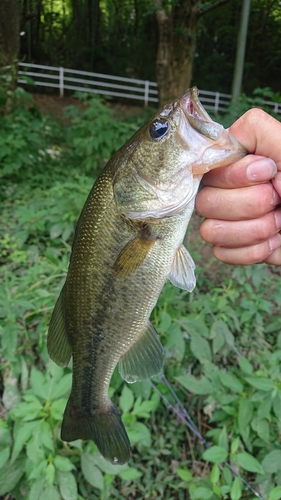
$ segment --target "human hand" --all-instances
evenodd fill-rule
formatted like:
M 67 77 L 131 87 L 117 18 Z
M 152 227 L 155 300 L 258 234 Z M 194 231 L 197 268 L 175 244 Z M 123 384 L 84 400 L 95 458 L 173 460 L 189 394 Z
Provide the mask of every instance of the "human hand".
M 252 109 L 247 112 L 232 125 L 229 130 L 247 149 L 250 154 L 231 165 L 208 172 L 203 178 L 203 188 L 196 197 L 196 208 L 200 216 L 206 217 L 200 228 L 201 237 L 214 245 L 213 252 L 216 258 L 228 264 L 247 265 L 263 262 L 276 265 L 281 265 L 281 210 L 278 206 L 281 202 L 281 123 L 260 109 Z

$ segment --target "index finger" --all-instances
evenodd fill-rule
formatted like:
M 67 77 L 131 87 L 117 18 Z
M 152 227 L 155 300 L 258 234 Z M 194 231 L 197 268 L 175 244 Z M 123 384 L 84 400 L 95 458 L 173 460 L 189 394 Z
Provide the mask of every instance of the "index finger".
M 229 129 L 230 133 L 242 143 L 250 153 L 271 158 L 276 164 L 279 171 L 281 171 L 281 148 L 280 144 L 281 130 L 281 123 L 277 120 L 262 110 L 257 108 L 255 108 L 248 111 L 237 120 Z
M 229 166 L 220 168 L 210 172 L 203 177 L 203 183 L 212 186 L 227 188 L 231 188 L 242 187 L 267 181 L 275 177 L 278 168 L 281 173 L 281 147 L 280 143 L 281 133 L 281 123 L 260 109 L 255 108 L 248 111 L 233 124 L 229 129 L 232 135 L 242 143 L 251 154 Z M 251 178 L 248 171 L 247 166 L 256 161 L 262 160 L 262 157 L 268 163 L 259 163 L 258 176 Z
M 240 188 L 267 182 L 276 176 L 277 172 L 277 167 L 273 160 L 259 155 L 247 155 L 247 156 L 230 165 L 212 170 L 204 175 L 202 179 L 202 184 L 214 187 L 226 189 L 235 188 Z

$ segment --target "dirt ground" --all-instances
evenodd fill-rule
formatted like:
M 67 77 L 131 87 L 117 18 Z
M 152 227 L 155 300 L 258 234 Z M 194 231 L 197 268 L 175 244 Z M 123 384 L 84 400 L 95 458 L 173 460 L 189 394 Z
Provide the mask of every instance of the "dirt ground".
M 37 93 L 32 94 L 35 105 L 39 108 L 39 110 L 43 113 L 49 114 L 61 120 L 63 117 L 65 107 L 71 105 L 75 105 L 82 108 L 84 107 L 82 102 L 78 99 L 74 97 L 68 96 L 62 98 L 58 96 L 54 95 L 48 95 Z M 144 109 L 141 106 L 109 101 L 108 106 L 115 109 L 121 117 L 128 115 L 136 114 L 140 113 Z
M 45 114 L 49 114 L 57 118 L 62 119 L 65 107 L 72 105 L 80 106 L 81 105 L 80 101 L 76 98 L 72 97 L 66 97 L 60 98 L 59 96 L 51 95 L 47 95 L 36 93 L 32 95 L 35 104 L 41 112 Z

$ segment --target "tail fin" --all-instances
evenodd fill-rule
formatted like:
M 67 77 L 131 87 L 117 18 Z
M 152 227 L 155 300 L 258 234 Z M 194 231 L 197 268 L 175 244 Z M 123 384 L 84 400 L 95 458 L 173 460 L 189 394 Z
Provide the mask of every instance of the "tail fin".
M 107 411 L 101 410 L 94 410 L 90 413 L 81 412 L 71 404 L 71 400 L 69 400 L 66 407 L 62 424 L 61 435 L 62 440 L 67 441 L 72 441 L 78 439 L 89 439 L 94 441 L 103 457 L 114 464 L 125 464 L 130 458 L 130 443 L 124 425 L 116 408 L 112 403 Z

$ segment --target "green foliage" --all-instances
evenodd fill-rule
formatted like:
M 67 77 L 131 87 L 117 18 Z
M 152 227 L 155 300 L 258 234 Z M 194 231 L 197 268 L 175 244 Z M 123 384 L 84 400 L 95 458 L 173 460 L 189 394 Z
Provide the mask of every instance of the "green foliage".
M 132 458 L 129 464 L 116 467 L 101 458 L 94 443 L 79 440 L 68 444 L 60 440 L 61 421 L 71 384 L 71 370 L 60 368 L 50 361 L 46 347 L 46 333 L 52 309 L 66 274 L 74 224 L 93 181 L 87 172 L 95 175 L 112 150 L 139 125 L 142 118 L 127 120 L 127 125 L 115 118 L 113 125 L 110 110 L 95 99 L 86 99 L 81 110 L 71 110 L 72 120 L 62 126 L 32 108 L 18 108 L 18 116 L 12 113 L 3 118 L 0 142 L 11 134 L 14 141 L 21 138 L 23 151 L 34 156 L 30 165 L 23 161 L 20 147 L 7 147 L 3 162 L 6 170 L 2 172 L 0 257 L 1 265 L 0 313 L 0 353 L 1 359 L 0 386 L 3 404 L 0 423 L 0 496 L 8 495 L 17 500 L 60 499 L 64 500 L 125 499 L 141 498 L 162 499 L 227 499 L 250 498 L 240 478 L 234 476 L 224 462 L 229 462 L 238 473 L 259 489 L 264 499 L 272 500 L 280 498 L 281 468 L 281 449 L 279 441 L 281 404 L 281 356 L 279 276 L 266 265 L 243 268 L 232 268 L 201 260 L 199 242 L 187 242 L 197 263 L 198 286 L 192 294 L 188 294 L 167 283 L 151 316 L 165 349 L 165 374 L 175 385 L 176 393 L 195 421 L 210 444 L 210 448 L 204 452 L 201 445 L 190 436 L 183 424 L 168 413 L 148 382 L 126 385 L 116 370 L 111 381 L 110 395 L 120 410 L 132 445 Z M 109 145 L 102 135 L 97 149 L 90 139 L 108 119 L 114 131 Z M 153 381 L 171 405 L 174 400 L 160 378 Z M 91 146 L 85 164 L 86 133 Z M 60 152 L 54 155 L 39 153 L 49 149 Z M 75 137 L 81 140 L 73 145 Z
M 96 174 L 107 162 L 116 150 L 120 148 L 133 134 L 139 127 L 139 119 L 132 123 L 118 120 L 110 108 L 104 105 L 100 98 L 95 95 L 88 95 L 84 93 L 78 93 L 77 95 L 84 105 L 83 109 L 73 106 L 69 106 L 66 110 L 66 116 L 72 118 L 68 136 L 68 141 L 77 157 L 82 167 L 85 172 L 92 172 L 93 166 L 97 169 L 94 173 Z
M 269 87 L 265 88 L 258 88 L 254 89 L 252 97 L 250 97 L 243 93 L 240 95 L 238 101 L 230 104 L 226 111 L 223 115 L 216 119 L 226 127 L 228 127 L 237 119 L 243 114 L 247 111 L 252 108 L 257 107 L 262 109 L 273 116 L 280 121 L 280 114 L 274 112 L 273 108 L 268 103 L 273 102 L 281 103 L 281 97 L 280 93 L 273 92 Z

